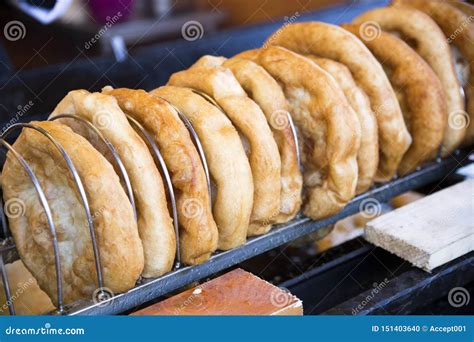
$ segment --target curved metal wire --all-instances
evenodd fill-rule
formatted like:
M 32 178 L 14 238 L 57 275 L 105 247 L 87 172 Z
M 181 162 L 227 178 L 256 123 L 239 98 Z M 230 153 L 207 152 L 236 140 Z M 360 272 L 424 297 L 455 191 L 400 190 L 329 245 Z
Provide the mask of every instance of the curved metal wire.
M 1 253 L 0 251 L 0 266 L 1 276 L 3 284 L 5 295 L 6 303 L 8 307 L 10 315 L 14 315 L 16 314 L 11 294 L 10 285 L 9 286 L 8 276 L 4 262 L 3 255 L 2 251 Z
M 61 145 L 47 131 L 40 127 L 38 127 L 28 123 L 16 123 L 11 126 L 3 133 L 2 137 L 6 138 L 13 131 L 19 128 L 29 128 L 38 132 L 48 138 L 59 151 L 64 159 L 68 168 L 73 176 L 76 186 L 81 198 L 82 204 L 85 210 L 90 234 L 93 247 L 93 251 L 95 259 L 95 265 L 98 282 L 98 288 L 103 288 L 103 277 L 100 256 L 100 252 L 98 248 L 94 227 L 94 225 L 87 197 L 83 184 L 73 163 L 69 156 Z
M 0 219 L 2 227 L 2 231 L 4 239 L 7 239 L 11 237 L 11 235 L 7 227 L 7 222 L 5 214 L 3 208 L 4 207 L 3 200 L 0 195 Z M 1 183 L 0 186 L 1 188 Z
M 290 113 L 288 111 L 287 113 L 287 117 L 288 121 L 293 137 L 295 144 L 295 148 L 297 157 L 297 161 L 300 169 L 302 168 L 300 156 L 300 153 L 298 139 L 296 127 L 294 123 Z M 193 89 L 192 90 L 195 94 L 199 95 L 216 107 L 219 109 L 225 114 L 225 112 L 223 109 L 217 102 L 214 98 L 203 92 Z
M 223 109 L 217 102 L 214 98 L 203 92 L 199 91 L 195 89 L 191 89 L 195 94 L 199 95 L 205 99 L 219 109 L 224 113 L 226 112 Z
M 15 126 L 20 124 L 13 125 L 2 134 L 0 140 L 0 144 L 6 148 L 20 163 L 27 173 L 33 184 L 45 213 L 50 232 L 52 236 L 52 240 L 56 272 L 57 298 L 58 306 L 58 310 L 61 314 L 64 310 L 62 284 L 62 274 L 60 260 L 60 254 L 56 231 L 50 208 L 45 194 L 38 180 L 29 165 L 23 157 L 7 142 L 2 138 L 6 136 L 17 127 L 24 127 L 22 126 Z M 5 293 L 12 304 L 11 297 L 8 297 L 9 293 Z M 8 280 L 4 281 L 4 286 L 8 284 Z M 2 270 L 2 279 L 4 278 L 3 269 Z M 4 288 L 7 289 L 8 285 Z M 5 277 L 6 275 L 6 269 L 5 271 Z M 12 313 L 11 309 L 9 313 Z
M 295 149 L 297 158 L 298 165 L 300 170 L 302 169 L 301 158 L 300 153 L 299 138 L 298 140 L 297 130 L 290 113 L 288 111 L 287 113 L 288 121 L 293 137 L 295 145 Z
M 4 205 L 2 199 L 0 195 L 0 217 L 2 229 L 4 240 L 1 241 L 0 246 L 0 270 L 5 293 L 6 303 L 8 307 L 10 315 L 16 315 L 11 295 L 10 287 L 8 279 L 8 275 L 5 266 L 3 256 L 3 252 L 5 251 L 3 247 L 11 242 L 11 236 L 9 231 L 7 227 L 7 222 L 6 217 L 4 211 Z M 12 247 L 15 245 L 11 245 Z
M 146 129 L 134 118 L 127 114 L 126 116 L 129 121 L 138 133 L 143 137 L 150 149 L 157 165 L 164 176 L 166 185 L 171 203 L 173 219 L 173 223 L 175 232 L 176 240 L 176 253 L 174 269 L 178 269 L 181 265 L 181 255 L 180 251 L 179 228 L 178 213 L 177 208 L 176 199 L 173 186 L 169 172 L 164 160 L 154 139 Z
M 201 160 L 205 173 L 210 201 L 212 207 L 212 196 L 210 176 L 209 169 L 202 144 L 199 137 L 192 124 L 190 120 L 186 117 L 184 113 L 179 110 L 176 106 L 164 98 L 157 96 L 161 99 L 167 102 L 176 112 L 183 123 L 184 123 L 190 134 L 193 142 L 197 150 Z
M 212 194 L 211 189 L 211 184 L 209 170 L 203 147 L 201 142 L 190 120 L 176 107 L 172 105 L 172 107 L 177 111 L 178 115 L 185 125 L 190 133 L 191 133 L 191 137 L 195 145 L 200 156 L 201 161 L 205 172 L 208 189 L 209 196 L 212 204 L 212 200 L 211 198 Z
M 129 176 L 123 163 L 114 146 L 105 136 L 93 123 L 86 119 L 82 117 L 76 115 L 70 114 L 60 114 L 48 119 L 50 121 L 52 121 L 63 118 L 73 119 L 79 121 L 84 124 L 93 131 L 106 146 L 111 153 L 116 163 L 119 168 L 121 176 L 125 184 L 128 196 L 133 208 L 135 219 L 137 218 L 137 212 L 135 200 Z
M 16 314 L 11 294 L 10 285 L 8 279 L 8 274 L 6 270 L 3 255 L 3 253 L 15 248 L 11 235 L 8 229 L 6 217 L 4 211 L 4 204 L 2 199 L 0 195 L 0 217 L 2 228 L 4 240 L 1 241 L 0 246 L 0 270 L 5 294 L 6 302 L 10 315 L 14 315 Z
M 169 102 L 168 102 L 173 109 L 175 110 L 179 117 L 186 127 L 191 135 L 191 139 L 193 140 L 194 145 L 195 145 L 201 159 L 202 165 L 204 169 L 204 173 L 206 174 L 207 188 L 208 193 L 209 191 L 209 198 L 212 206 L 212 202 L 211 195 L 212 197 L 211 184 L 211 178 L 209 175 L 209 167 L 207 163 L 206 155 L 204 153 L 204 149 L 198 135 L 191 122 L 176 106 Z

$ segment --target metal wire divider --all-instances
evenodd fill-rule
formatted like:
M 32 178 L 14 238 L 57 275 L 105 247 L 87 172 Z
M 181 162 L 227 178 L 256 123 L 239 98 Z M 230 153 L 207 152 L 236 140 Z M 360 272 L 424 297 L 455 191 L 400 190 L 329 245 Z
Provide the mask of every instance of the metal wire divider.
M 61 154 L 72 176 L 86 214 L 92 245 L 99 292 L 97 298 L 101 298 L 100 292 L 104 289 L 104 282 L 99 250 L 92 217 L 86 192 L 76 168 L 73 162 L 61 144 L 50 134 L 45 129 L 30 123 L 17 123 L 12 125 L 0 135 L 0 145 L 7 150 L 7 159 L 11 156 L 19 162 L 29 177 L 34 187 L 46 216 L 53 246 L 56 274 L 57 300 L 57 315 L 66 313 L 63 295 L 60 248 L 52 213 L 45 193 L 33 170 L 25 158 L 19 154 L 15 148 L 5 140 L 12 132 L 22 129 L 32 129 L 47 138 Z M 144 128 L 142 124 L 129 115 L 126 115 L 128 120 L 137 133 L 144 139 L 156 164 L 165 180 L 167 194 L 170 201 L 177 246 L 174 269 L 179 269 L 182 265 L 179 245 L 179 225 L 175 193 L 172 183 L 170 174 L 158 147 L 150 133 Z M 132 185 L 126 169 L 115 147 L 92 122 L 80 116 L 72 114 L 60 114 L 49 119 L 51 121 L 60 119 L 65 120 L 74 120 L 80 122 L 97 135 L 100 141 L 108 148 L 119 171 L 119 175 L 125 186 L 136 220 L 137 212 Z M 4 239 L 0 245 L 0 271 L 4 289 L 6 301 L 10 315 L 15 315 L 16 311 L 14 305 L 8 275 L 4 261 L 4 253 L 10 252 L 16 249 L 12 236 L 9 230 L 3 204 L 0 198 L 0 215 Z M 209 192 L 211 188 L 207 162 L 203 151 L 201 142 L 191 123 L 184 114 L 177 110 L 179 117 L 187 128 L 198 151 L 206 173 Z M 106 293 L 103 298 L 107 298 Z
M 286 117 L 288 124 L 289 127 L 291 131 L 294 142 L 294 144 L 296 151 L 297 161 L 300 169 L 302 170 L 301 158 L 300 153 L 298 136 L 297 129 L 289 112 L 286 112 Z M 200 96 L 219 109 L 223 114 L 227 115 L 224 110 L 214 98 L 204 92 L 194 89 L 192 89 L 192 92 Z
M 385 184 L 360 196 L 352 201 L 342 212 L 320 222 L 312 222 L 305 218 L 300 218 L 279 227 L 272 233 L 251 240 L 243 246 L 235 250 L 222 253 L 216 253 L 210 262 L 192 267 L 182 267 L 178 251 L 174 271 L 157 278 L 144 279 L 138 282 L 135 289 L 154 287 L 153 293 L 158 293 L 154 286 L 162 283 L 168 288 L 176 288 L 169 282 L 179 276 L 183 278 L 176 282 L 184 286 L 187 280 L 202 278 L 203 275 L 210 274 L 212 268 L 221 269 L 238 259 L 246 258 L 245 255 L 254 255 L 257 244 L 264 251 L 307 233 L 311 232 L 346 216 L 351 213 L 359 211 L 355 207 L 362 199 L 368 196 L 380 197 L 382 201 L 387 196 L 397 194 L 441 177 L 447 167 L 460 166 L 458 159 L 454 157 L 454 161 L 437 159 L 403 179 L 396 179 L 392 182 L 400 185 Z M 111 298 L 104 298 L 109 301 L 117 297 L 117 309 L 104 309 L 98 304 L 81 308 L 80 303 L 75 306 L 65 306 L 62 299 L 61 269 L 59 248 L 54 248 L 54 240 L 57 244 L 56 232 L 50 209 L 44 192 L 27 162 L 5 139 L 12 131 L 19 129 L 33 129 L 47 137 L 62 154 L 71 173 L 76 175 L 76 186 L 84 192 L 83 204 L 88 202 L 82 184 L 71 160 L 62 147 L 45 131 L 31 124 L 14 124 L 0 137 L 0 144 L 8 150 L 21 164 L 28 174 L 33 183 L 46 215 L 53 242 L 53 251 L 55 255 L 55 259 L 58 306 L 57 314 L 86 313 L 92 312 L 101 313 L 119 312 L 133 305 L 137 305 L 143 301 L 139 291 L 129 291 L 130 293 L 119 294 Z M 176 202 L 170 176 L 160 152 L 150 133 L 137 121 L 127 115 L 132 126 L 147 143 L 153 156 L 164 177 L 172 207 L 177 241 L 179 245 L 179 237 Z M 9 311 L 11 315 L 16 314 L 4 262 L 4 255 L 15 250 L 15 246 L 7 226 L 2 204 L 0 211 L 4 238 L 0 245 L 0 270 Z M 99 252 L 97 248 L 96 261 L 97 275 L 101 274 Z M 93 247 L 97 247 L 94 231 L 92 226 L 91 236 Z M 192 125 L 187 125 L 188 130 L 198 139 L 199 138 Z M 123 180 L 128 176 L 124 167 L 122 175 Z M 115 160 L 118 165 L 122 162 L 117 154 Z M 62 119 L 76 119 L 66 114 Z M 91 210 L 84 205 L 86 213 Z M 204 157 L 201 161 L 208 166 Z M 103 284 L 99 282 L 98 276 L 99 290 Z M 464 163 L 470 159 L 466 157 Z M 90 122 L 85 124 L 90 127 Z M 108 140 L 100 139 L 104 142 Z

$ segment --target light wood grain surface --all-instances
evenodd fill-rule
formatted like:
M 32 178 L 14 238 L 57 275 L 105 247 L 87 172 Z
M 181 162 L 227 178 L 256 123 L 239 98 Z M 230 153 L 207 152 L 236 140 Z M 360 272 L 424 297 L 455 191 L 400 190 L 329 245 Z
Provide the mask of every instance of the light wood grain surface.
M 410 262 L 417 267 L 430 271 L 435 268 L 467 253 L 474 250 L 474 179 L 467 180 L 438 192 L 370 221 L 367 225 L 365 232 L 368 241 L 393 253 Z

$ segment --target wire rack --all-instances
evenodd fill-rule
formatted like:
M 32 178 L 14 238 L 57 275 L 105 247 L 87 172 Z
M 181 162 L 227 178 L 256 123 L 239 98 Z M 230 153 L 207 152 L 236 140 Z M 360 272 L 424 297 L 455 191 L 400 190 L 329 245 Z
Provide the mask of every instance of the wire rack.
M 45 130 L 31 123 L 17 123 L 10 126 L 0 135 L 0 145 L 21 164 L 31 181 L 44 211 L 52 240 L 56 273 L 57 303 L 55 314 L 116 314 L 126 311 L 199 280 L 203 279 L 252 257 L 308 234 L 319 230 L 321 237 L 330 232 L 330 229 L 321 229 L 341 219 L 364 209 L 364 200 L 373 199 L 383 202 L 405 191 L 417 188 L 447 176 L 458 168 L 471 161 L 468 151 L 458 151 L 447 159 L 438 158 L 435 162 L 428 163 L 411 174 L 382 185 L 375 186 L 369 191 L 353 199 L 342 211 L 331 217 L 317 221 L 313 221 L 300 215 L 289 223 L 278 225 L 265 235 L 249 239 L 244 245 L 229 251 L 216 253 L 204 264 L 186 267 L 182 266 L 179 244 L 179 223 L 175 193 L 168 168 L 153 137 L 138 120 L 126 115 L 130 124 L 146 143 L 164 180 L 173 219 L 177 247 L 173 271 L 161 277 L 152 279 L 141 278 L 134 288 L 125 293 L 114 295 L 104 286 L 102 267 L 100 259 L 100 252 L 95 234 L 94 224 L 86 192 L 79 175 L 70 157 L 61 145 Z M 91 240 L 97 279 L 97 289 L 90 301 L 83 300 L 72 304 L 65 305 L 63 299 L 61 258 L 57 235 L 51 210 L 48 201 L 39 181 L 27 161 L 6 140 L 10 135 L 23 129 L 31 129 L 47 138 L 61 154 L 71 174 L 80 197 L 81 203 L 85 211 Z M 60 114 L 48 120 L 75 120 L 84 125 L 99 138 L 109 151 L 126 191 L 136 218 L 137 214 L 132 186 L 125 167 L 114 146 L 91 121 L 77 115 L 69 114 Z M 4 260 L 12 261 L 19 256 L 7 224 L 5 213 L 1 204 L 0 214 L 4 239 L 0 241 L 0 268 L 7 306 L 11 315 L 16 314 Z M 177 107 L 169 103 L 176 111 L 180 119 L 188 130 L 201 160 L 207 181 L 208 190 L 211 198 L 211 184 L 208 165 L 200 139 L 191 122 Z M 287 119 L 292 132 L 299 163 L 299 151 L 296 131 L 290 114 Z M 201 92 L 193 90 L 198 94 L 224 112 L 213 98 Z
M 73 163 L 62 147 L 46 131 L 32 124 L 21 123 L 10 126 L 0 138 L 0 144 L 20 162 L 32 181 L 46 215 L 52 239 L 55 258 L 58 307 L 55 314 L 82 315 L 116 314 L 121 313 L 188 285 L 193 282 L 201 280 L 250 258 L 282 245 L 305 235 L 319 230 L 341 219 L 364 209 L 364 204 L 368 199 L 383 202 L 406 191 L 418 188 L 430 183 L 444 179 L 458 169 L 474 160 L 471 152 L 462 150 L 447 158 L 428 163 L 414 172 L 402 178 L 397 178 L 388 183 L 376 185 L 369 191 L 356 197 L 341 211 L 335 215 L 319 221 L 313 221 L 300 215 L 289 223 L 275 226 L 268 234 L 249 239 L 244 245 L 229 251 L 217 252 L 204 264 L 193 266 L 181 266 L 179 252 L 177 253 L 174 270 L 159 278 L 147 279 L 143 278 L 138 281 L 135 287 L 127 292 L 111 296 L 106 293 L 98 297 L 100 301 L 84 300 L 67 305 L 63 305 L 62 294 L 60 256 L 54 224 L 49 206 L 44 192 L 29 165 L 5 139 L 14 131 L 21 129 L 32 129 L 44 135 L 61 153 L 74 179 L 88 217 L 91 239 L 93 246 L 99 289 L 104 288 L 100 260 L 100 251 L 97 245 L 92 219 L 88 207 L 87 196 Z M 178 240 L 179 236 L 176 204 L 170 176 L 159 150 L 150 135 L 140 124 L 129 117 L 130 123 L 146 141 L 164 177 L 172 209 Z M 5 254 L 10 260 L 12 254 L 16 254 L 15 246 L 8 228 L 2 205 L 1 218 L 4 238 L 0 245 L 0 264 L 6 299 L 10 314 L 15 314 L 14 303 L 12 299 L 4 263 Z M 125 169 L 112 144 L 88 121 L 72 115 L 60 115 L 53 119 L 65 118 L 79 120 L 93 130 L 109 148 L 118 166 L 132 205 L 134 202 L 132 189 Z M 200 144 L 199 139 L 190 122 L 184 121 L 196 144 Z M 203 164 L 207 166 L 204 154 L 199 150 Z
M 180 262 L 179 248 L 177 248 L 176 263 L 173 271 L 157 279 L 140 279 L 134 288 L 127 292 L 108 298 L 106 292 L 100 302 L 94 303 L 92 298 L 69 305 L 58 305 L 57 314 L 115 314 L 125 312 L 196 281 L 204 279 L 241 262 L 310 233 L 317 231 L 343 218 L 360 211 L 366 199 L 375 199 L 381 202 L 406 191 L 443 179 L 465 164 L 472 162 L 469 151 L 458 151 L 454 156 L 426 164 L 422 168 L 403 178 L 395 179 L 388 183 L 376 185 L 369 191 L 352 200 L 345 208 L 335 215 L 315 222 L 300 216 L 287 224 L 276 226 L 267 234 L 249 239 L 246 244 L 229 251 L 216 253 L 204 264 L 193 266 L 183 266 Z M 134 57 L 143 67 L 137 67 L 136 62 L 126 61 L 114 68 L 115 62 L 105 59 L 93 59 L 109 71 L 106 76 L 116 84 L 127 86 L 141 82 L 145 88 L 151 88 L 166 81 L 170 73 L 182 69 L 182 63 L 191 64 L 204 53 L 216 53 L 231 56 L 240 51 L 260 46 L 267 36 L 283 25 L 282 21 L 269 24 L 224 32 L 202 40 L 190 48 L 189 44 L 171 43 L 144 49 Z M 64 72 L 60 67 L 20 72 L 21 77 L 6 81 L 11 75 L 2 73 L 2 81 L 6 84 L 0 91 L 9 107 L 1 112 L 12 112 L 17 106 L 18 98 L 27 99 L 25 84 L 39 94 L 45 89 L 45 79 L 54 79 L 55 88 L 48 91 L 48 100 L 35 104 L 35 112 L 46 113 L 51 103 L 57 103 L 65 89 L 91 88 L 90 79 L 103 77 L 102 70 L 95 71 L 85 59 L 67 66 L 66 77 L 57 77 Z M 0 145 L 21 163 L 32 181 L 45 211 L 53 242 L 57 240 L 49 206 L 39 183 L 27 163 L 5 139 L 22 129 L 33 129 L 46 136 L 47 132 L 42 132 L 30 124 L 14 124 L 0 136 Z M 170 176 L 159 150 L 150 134 L 136 121 L 128 117 L 130 123 L 147 144 L 163 177 L 171 207 L 174 226 L 178 238 L 178 221 L 175 197 Z M 302 16 L 301 20 L 321 20 L 333 23 L 348 21 L 353 17 L 373 7 L 383 5 L 386 1 L 374 1 L 369 4 L 362 2 L 352 2 L 350 7 L 342 6 Z M 18 254 L 9 230 L 4 212 L 0 209 L 3 237 L 0 241 L 0 269 L 10 314 L 15 313 L 4 262 L 18 259 Z M 91 123 L 79 117 L 68 116 L 63 118 L 79 120 L 95 132 L 107 146 L 112 155 L 130 201 L 135 210 L 133 192 L 126 171 L 114 149 Z M 94 229 L 82 184 L 72 163 L 67 163 L 81 194 L 85 212 L 89 211 L 88 220 L 93 247 L 99 288 L 103 281 L 101 276 L 100 253 L 94 238 Z M 180 115 L 190 132 L 202 160 L 209 181 L 209 177 L 204 155 L 199 147 L 199 139 L 192 128 Z M 60 262 L 58 246 L 54 244 L 55 264 L 58 275 L 58 303 L 61 303 Z M 181 64 L 165 58 L 171 48 Z M 156 71 L 156 60 L 164 60 L 160 70 Z M 8 67 L 8 60 L 4 63 L 0 48 L 0 61 Z M 61 151 L 61 146 L 48 138 Z M 232 44 L 222 44 L 232 38 Z M 65 152 L 63 156 L 66 161 L 70 159 Z
M 0 136 L 0 144 L 24 169 L 33 185 L 45 215 L 51 237 L 56 275 L 56 284 L 57 292 L 56 296 L 57 306 L 56 314 L 64 314 L 74 311 L 70 309 L 76 304 L 68 307 L 64 304 L 63 295 L 61 260 L 61 256 L 57 234 L 50 206 L 45 193 L 37 177 L 29 164 L 6 139 L 15 132 L 26 129 L 33 130 L 47 138 L 61 154 L 72 177 L 86 215 L 89 233 L 91 240 L 97 279 L 97 290 L 94 294 L 95 301 L 104 306 L 109 298 L 114 296 L 104 286 L 103 271 L 100 256 L 100 251 L 95 233 L 93 217 L 90 210 L 88 198 L 79 174 L 72 160 L 61 144 L 46 130 L 32 123 L 17 123 L 8 127 Z M 180 251 L 179 234 L 179 223 L 175 192 L 167 166 L 153 137 L 143 126 L 139 121 L 126 114 L 128 120 L 130 124 L 146 143 L 164 180 L 166 187 L 167 197 L 170 203 L 176 239 L 176 251 L 174 271 L 179 271 L 182 267 Z M 48 119 L 52 121 L 60 119 L 74 120 L 81 123 L 88 129 L 93 132 L 106 147 L 112 156 L 112 161 L 117 168 L 119 176 L 123 182 L 127 195 L 132 206 L 135 217 L 137 220 L 137 212 L 133 190 L 127 171 L 115 147 L 97 127 L 90 121 L 80 116 L 72 114 L 61 114 Z M 15 315 L 14 301 L 12 297 L 4 260 L 5 253 L 17 253 L 14 241 L 8 227 L 5 211 L 2 204 L 0 211 L 3 235 L 4 239 L 0 242 L 0 266 L 6 301 L 10 315 Z M 207 181 L 208 192 L 211 198 L 211 184 L 208 166 L 201 141 L 190 120 L 177 108 L 173 104 L 168 102 L 177 113 L 180 119 L 188 130 L 201 160 Z M 200 92 L 194 92 L 217 106 L 215 100 Z M 293 135 L 297 155 L 299 155 L 296 132 L 293 128 Z M 294 127 L 291 117 L 288 113 L 288 121 L 292 128 Z M 141 279 L 139 283 L 144 284 L 150 280 Z
M 208 261 L 200 265 L 183 267 L 159 278 L 146 280 L 138 283 L 136 287 L 126 293 L 120 294 L 101 303 L 78 303 L 69 309 L 68 314 L 92 315 L 115 314 L 125 312 L 145 303 L 179 289 L 196 281 L 204 279 L 260 254 L 285 244 L 305 235 L 319 231 L 324 231 L 326 227 L 346 217 L 364 210 L 364 205 L 373 201 L 386 202 L 391 198 L 407 191 L 415 189 L 437 181 L 441 181 L 450 175 L 455 173 L 458 168 L 474 161 L 472 153 L 467 151 L 458 151 L 454 156 L 426 164 L 422 168 L 402 178 L 395 179 L 390 182 L 374 186 L 371 190 L 355 198 L 341 211 L 335 215 L 322 220 L 314 221 L 301 216 L 286 224 L 276 226 L 267 234 L 249 239 L 244 245 L 228 251 L 215 253 Z
M 60 253 L 57 236 L 51 210 L 45 194 L 36 176 L 28 163 L 6 140 L 13 132 L 23 129 L 31 129 L 46 137 L 56 148 L 60 152 L 73 179 L 80 196 L 82 205 L 85 211 L 93 250 L 98 289 L 104 289 L 104 284 L 100 254 L 95 233 L 93 220 L 84 186 L 70 157 L 58 141 L 45 130 L 31 123 L 16 123 L 7 128 L 0 137 L 0 143 L 21 165 L 26 172 L 34 187 L 45 214 L 52 240 L 56 273 L 57 299 L 58 306 L 57 313 L 61 314 L 65 312 L 63 300 L 62 277 L 60 258 Z M 175 195 L 169 172 L 162 156 L 154 140 L 148 131 L 136 120 L 127 114 L 127 119 L 131 125 L 146 143 L 164 179 L 168 197 L 171 207 L 177 245 L 174 269 L 179 269 L 181 262 L 179 243 L 179 225 Z M 134 212 L 135 219 L 138 218 L 132 186 L 126 169 L 114 146 L 92 122 L 77 115 L 69 114 L 61 114 L 49 119 L 51 121 L 62 119 L 76 120 L 84 125 L 96 135 L 108 149 L 118 170 L 119 175 L 125 186 L 126 191 Z M 11 315 L 16 314 L 9 286 L 8 278 L 3 259 L 4 252 L 11 252 L 15 247 L 12 237 L 8 229 L 3 204 L 1 209 L 2 227 L 4 239 L 1 244 L 0 263 L 2 279 L 8 308 Z M 191 123 L 180 111 L 175 108 L 186 126 L 199 153 L 207 177 L 209 193 L 210 193 L 210 181 L 207 163 L 200 140 Z M 105 299 L 109 294 L 105 293 L 98 293 L 98 298 Z

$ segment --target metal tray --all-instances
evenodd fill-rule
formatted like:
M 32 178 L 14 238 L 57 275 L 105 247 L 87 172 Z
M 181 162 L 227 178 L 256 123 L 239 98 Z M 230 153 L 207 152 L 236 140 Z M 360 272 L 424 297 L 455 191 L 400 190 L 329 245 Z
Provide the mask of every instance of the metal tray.
M 213 255 L 210 260 L 200 265 L 185 267 L 156 279 L 145 281 L 126 293 L 121 294 L 97 304 L 84 302 L 77 303 L 73 306 L 66 308 L 66 312 L 71 315 L 96 315 L 119 314 L 195 282 L 201 280 L 253 257 L 310 233 L 317 231 L 337 221 L 360 211 L 361 202 L 369 198 L 382 202 L 387 201 L 391 198 L 407 191 L 415 189 L 437 181 L 441 182 L 450 175 L 454 174 L 457 169 L 473 161 L 473 155 L 466 151 L 460 151 L 455 156 L 427 164 L 421 169 L 401 178 L 376 186 L 371 190 L 355 198 L 341 211 L 335 215 L 319 221 L 313 221 L 307 218 L 298 218 L 285 225 L 275 227 L 267 234 L 250 239 L 243 246 Z

